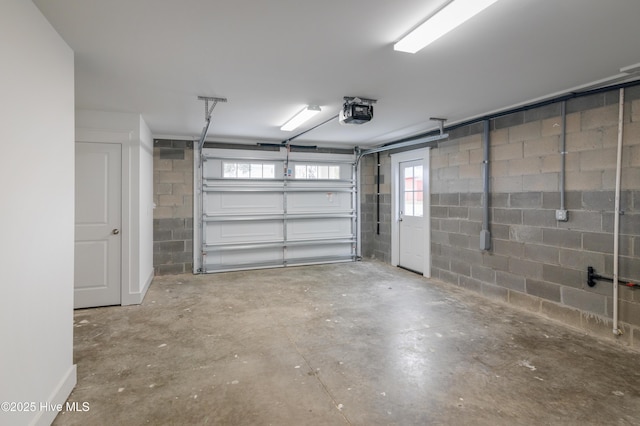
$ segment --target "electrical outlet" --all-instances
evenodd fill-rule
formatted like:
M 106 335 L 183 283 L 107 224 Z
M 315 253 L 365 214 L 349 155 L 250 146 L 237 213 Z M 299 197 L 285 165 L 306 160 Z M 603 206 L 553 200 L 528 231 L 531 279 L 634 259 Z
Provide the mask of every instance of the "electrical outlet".
M 556 210 L 555 215 L 557 221 L 561 221 L 565 222 L 568 221 L 568 211 L 566 210 L 562 210 L 558 209 L 560 210 Z

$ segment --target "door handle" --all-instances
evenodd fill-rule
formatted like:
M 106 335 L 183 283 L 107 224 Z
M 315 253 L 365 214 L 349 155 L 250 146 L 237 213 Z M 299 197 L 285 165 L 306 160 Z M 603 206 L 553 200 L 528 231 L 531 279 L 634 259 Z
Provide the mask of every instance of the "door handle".
M 401 222 L 403 221 L 403 212 L 400 212 L 398 221 Z
M 119 229 L 115 228 L 117 229 L 113 229 L 112 232 L 113 235 L 118 235 L 120 233 Z

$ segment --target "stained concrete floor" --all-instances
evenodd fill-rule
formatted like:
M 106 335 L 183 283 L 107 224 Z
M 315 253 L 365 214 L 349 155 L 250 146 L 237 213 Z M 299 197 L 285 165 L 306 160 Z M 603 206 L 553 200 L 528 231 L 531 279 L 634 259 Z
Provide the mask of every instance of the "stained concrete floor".
M 156 277 L 142 305 L 88 309 L 75 311 L 75 359 L 78 369 L 78 384 L 68 401 L 89 404 L 89 412 L 60 412 L 54 425 L 208 425 L 606 425 L 640 425 L 640 379 L 639 354 L 503 305 L 480 299 L 475 295 L 378 262 L 364 262 L 195 276 L 187 275 Z

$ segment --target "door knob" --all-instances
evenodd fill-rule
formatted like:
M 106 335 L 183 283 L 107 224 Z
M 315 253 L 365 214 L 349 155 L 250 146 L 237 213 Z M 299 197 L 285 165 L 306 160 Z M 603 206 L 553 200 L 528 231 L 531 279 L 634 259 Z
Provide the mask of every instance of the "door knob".
M 120 233 L 119 229 L 113 229 L 112 232 L 113 235 L 118 235 Z

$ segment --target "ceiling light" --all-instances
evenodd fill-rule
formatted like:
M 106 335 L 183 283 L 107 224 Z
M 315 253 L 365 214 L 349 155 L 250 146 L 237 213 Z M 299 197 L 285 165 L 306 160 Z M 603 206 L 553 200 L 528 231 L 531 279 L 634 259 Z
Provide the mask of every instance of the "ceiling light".
M 283 131 L 292 131 L 317 114 L 321 112 L 321 108 L 316 105 L 309 105 L 300 111 L 284 124 L 280 129 Z
M 394 45 L 394 50 L 411 53 L 415 53 L 455 28 L 497 1 L 498 0 L 454 0 L 448 4 L 427 20 L 404 37 Z

